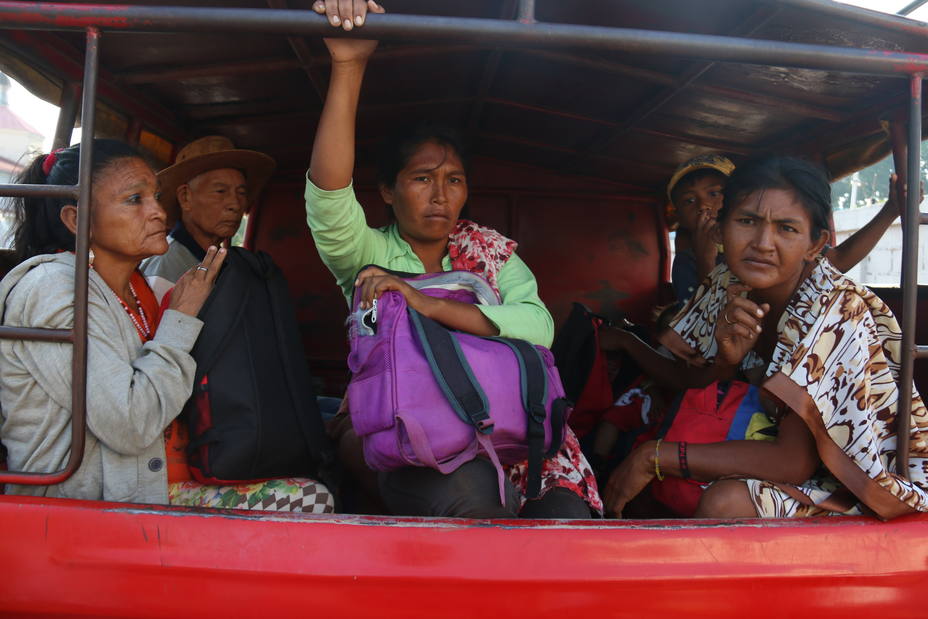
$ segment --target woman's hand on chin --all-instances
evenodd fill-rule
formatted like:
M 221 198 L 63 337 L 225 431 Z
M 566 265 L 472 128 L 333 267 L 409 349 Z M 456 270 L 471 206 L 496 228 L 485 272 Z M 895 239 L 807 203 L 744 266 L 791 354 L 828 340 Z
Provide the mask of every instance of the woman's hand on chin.
M 409 307 L 421 311 L 423 306 L 430 298 L 417 290 L 400 278 L 388 273 L 377 267 L 368 267 L 361 271 L 355 282 L 355 288 L 359 290 L 361 295 L 360 308 L 366 309 L 371 307 L 375 299 L 379 299 L 384 292 L 391 291 L 397 291 L 401 293 Z
M 742 295 L 750 290 L 748 286 L 741 284 L 733 284 L 728 291 L 728 302 L 722 310 L 716 322 L 715 336 L 718 347 L 716 362 L 723 365 L 738 366 L 747 353 L 753 348 L 762 329 L 762 320 L 771 307 L 765 303 L 759 305 Z

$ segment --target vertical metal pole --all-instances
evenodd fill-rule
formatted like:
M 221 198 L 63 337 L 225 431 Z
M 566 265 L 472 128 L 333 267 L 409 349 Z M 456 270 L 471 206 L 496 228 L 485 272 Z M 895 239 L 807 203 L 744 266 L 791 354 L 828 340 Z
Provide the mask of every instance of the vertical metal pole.
M 52 149 L 53 150 L 70 146 L 74 126 L 77 112 L 77 107 L 78 99 L 81 93 L 81 85 L 69 81 L 64 84 L 62 90 L 60 103 L 60 107 Z
M 908 479 L 910 424 L 914 364 L 916 351 L 915 340 L 918 275 L 918 244 L 920 221 L 919 202 L 922 101 L 922 75 L 916 74 L 910 78 L 910 101 L 908 125 L 907 181 L 906 206 L 903 224 L 903 254 L 902 277 L 903 303 L 900 380 L 897 413 L 897 474 Z
M 95 118 L 95 98 L 97 87 L 100 31 L 91 26 L 86 32 L 86 45 L 81 124 L 82 128 L 79 168 L 79 187 L 77 232 L 75 246 L 75 282 L 72 371 L 72 414 L 76 423 L 85 428 L 86 410 L 88 297 L 89 266 L 88 261 L 91 193 L 92 185 L 92 160 Z M 84 447 L 84 433 L 72 433 L 71 459 L 82 459 Z
M 531 24 L 536 23 L 535 14 L 535 0 L 519 0 L 518 9 L 518 15 L 517 19 L 520 23 Z

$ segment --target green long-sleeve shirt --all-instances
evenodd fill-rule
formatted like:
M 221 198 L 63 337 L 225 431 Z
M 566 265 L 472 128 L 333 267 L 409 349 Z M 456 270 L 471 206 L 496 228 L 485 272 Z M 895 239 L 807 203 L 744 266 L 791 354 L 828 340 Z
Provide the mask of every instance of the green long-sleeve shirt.
M 395 223 L 380 229 L 369 228 L 362 208 L 355 196 L 352 185 L 338 190 L 329 191 L 320 189 L 311 182 L 307 176 L 305 195 L 307 220 L 317 248 L 323 261 L 335 277 L 350 306 L 356 275 L 363 266 L 373 264 L 392 270 L 413 273 L 425 273 L 425 268 L 408 243 L 401 237 Z M 536 279 L 524 262 L 514 252 L 500 271 L 497 278 L 502 304 L 498 306 L 477 306 L 498 329 L 501 336 L 523 339 L 537 345 L 550 346 L 553 339 L 553 321 L 549 311 L 538 296 Z M 441 261 L 443 270 L 451 270 L 450 258 L 446 254 Z

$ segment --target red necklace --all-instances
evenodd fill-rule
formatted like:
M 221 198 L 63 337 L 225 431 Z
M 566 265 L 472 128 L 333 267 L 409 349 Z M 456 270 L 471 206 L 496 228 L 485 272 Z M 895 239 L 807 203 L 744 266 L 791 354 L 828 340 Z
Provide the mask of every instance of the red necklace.
M 129 285 L 130 292 L 135 302 L 141 322 L 136 318 L 135 314 L 120 296 L 110 287 L 115 296 L 126 312 L 133 324 L 144 341 L 149 341 L 152 337 L 152 331 L 143 307 L 130 280 Z

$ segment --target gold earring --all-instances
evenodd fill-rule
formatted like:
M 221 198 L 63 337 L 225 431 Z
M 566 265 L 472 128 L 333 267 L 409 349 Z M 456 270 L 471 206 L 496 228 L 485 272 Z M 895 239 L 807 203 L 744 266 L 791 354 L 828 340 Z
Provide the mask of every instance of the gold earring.
M 92 267 L 93 265 L 94 260 L 95 256 L 93 249 L 89 249 L 88 254 L 88 266 Z

